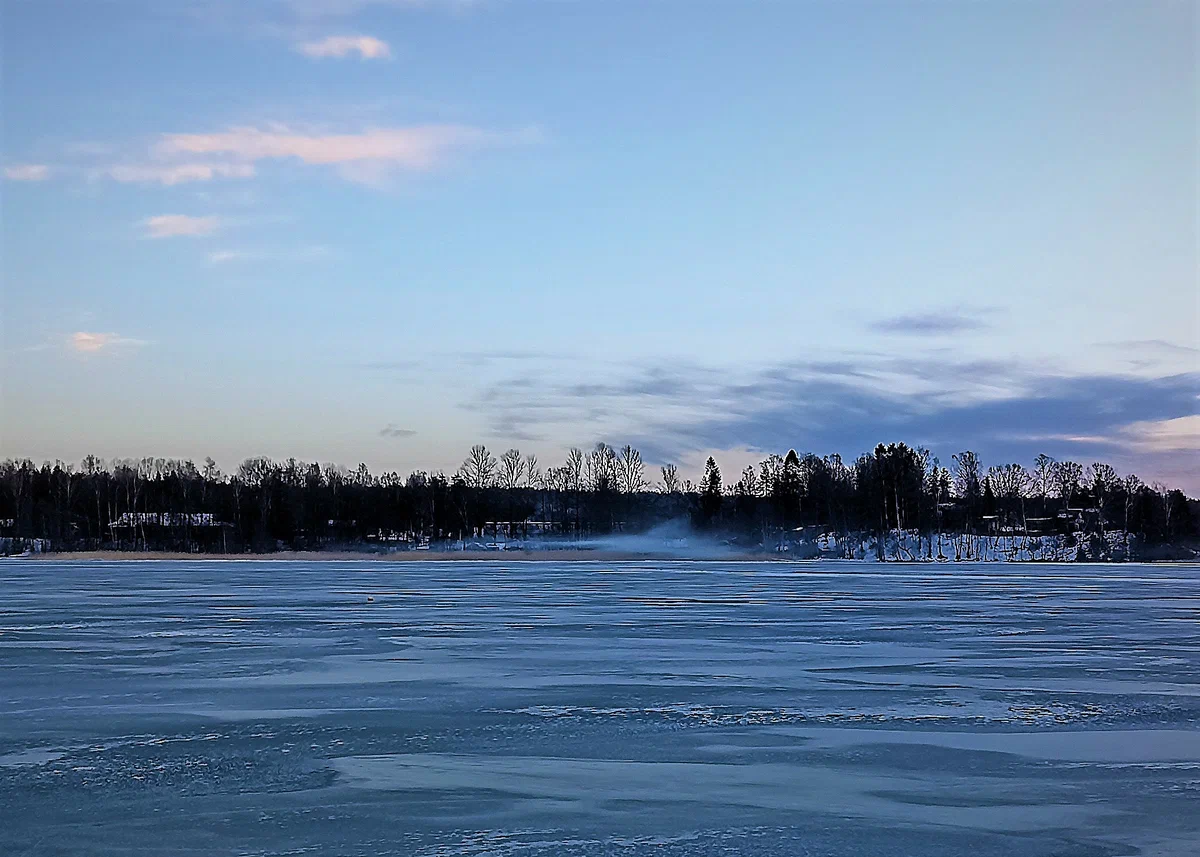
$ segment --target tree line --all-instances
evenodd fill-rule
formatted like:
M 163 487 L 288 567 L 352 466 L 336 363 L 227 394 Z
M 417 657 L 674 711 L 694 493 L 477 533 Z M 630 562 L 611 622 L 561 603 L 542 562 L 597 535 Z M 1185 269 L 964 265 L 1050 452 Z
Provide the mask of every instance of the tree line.
M 481 444 L 472 447 L 456 473 L 373 473 L 362 463 L 353 471 L 334 465 L 251 457 L 227 474 L 210 457 L 203 462 L 156 458 L 103 460 L 90 455 L 77 465 L 12 459 L 0 463 L 0 537 L 11 550 L 40 539 L 51 549 L 177 550 L 240 553 L 372 544 L 406 547 L 552 536 L 577 538 L 646 531 L 667 521 L 682 521 L 749 550 L 769 550 L 801 533 L 990 533 L 1055 534 L 1087 529 L 1123 533 L 1147 547 L 1195 538 L 1200 507 L 1177 489 L 1151 485 L 1099 462 L 1087 466 L 1040 455 L 1027 467 L 1017 462 L 986 466 L 974 451 L 960 452 L 944 463 L 925 449 L 901 443 L 882 444 L 847 464 L 839 455 L 771 454 L 727 483 L 711 457 L 695 483 L 669 463 L 650 473 L 637 449 L 599 443 L 587 451 L 572 447 L 562 462 L 542 468 L 537 456 L 510 449 L 497 456 Z

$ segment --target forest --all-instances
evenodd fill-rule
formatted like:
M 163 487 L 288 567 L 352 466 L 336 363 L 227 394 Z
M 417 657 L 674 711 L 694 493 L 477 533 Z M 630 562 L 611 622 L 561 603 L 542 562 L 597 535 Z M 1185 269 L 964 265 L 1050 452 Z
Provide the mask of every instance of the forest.
M 987 466 L 974 451 L 963 451 L 944 464 L 927 450 L 902 443 L 881 444 L 848 464 L 838 455 L 772 454 L 727 481 L 712 457 L 694 483 L 669 464 L 649 472 L 637 449 L 600 443 L 587 451 L 573 447 L 562 463 L 543 468 L 536 457 L 511 448 L 497 457 L 482 444 L 472 447 L 457 473 L 373 473 L 363 464 L 352 470 L 333 465 L 251 457 L 227 474 L 210 457 L 198 466 L 193 461 L 156 458 L 103 460 L 90 455 L 77 465 L 12 459 L 0 463 L 0 548 L 2 552 L 96 550 L 236 553 L 333 549 L 478 549 L 565 544 L 599 536 L 644 533 L 671 521 L 748 552 L 786 550 L 786 545 L 819 533 L 926 536 L 959 533 L 1029 538 L 1118 531 L 1145 556 L 1178 556 L 1163 546 L 1191 544 L 1197 535 L 1200 505 L 1179 490 L 1144 482 L 1100 462 L 1086 466 L 1041 455 L 1027 467 L 1017 462 Z

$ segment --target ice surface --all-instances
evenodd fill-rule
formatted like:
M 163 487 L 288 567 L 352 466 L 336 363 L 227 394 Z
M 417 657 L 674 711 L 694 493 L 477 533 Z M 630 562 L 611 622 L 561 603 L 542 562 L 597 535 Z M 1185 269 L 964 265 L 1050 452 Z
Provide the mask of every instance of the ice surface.
M 906 566 L 657 561 L 636 563 L 480 562 L 352 563 L 214 562 L 68 563 L 0 562 L 0 854 L 241 855 L 295 854 L 501 855 L 1195 855 L 1200 846 L 1200 570 L 1189 566 L 978 565 Z

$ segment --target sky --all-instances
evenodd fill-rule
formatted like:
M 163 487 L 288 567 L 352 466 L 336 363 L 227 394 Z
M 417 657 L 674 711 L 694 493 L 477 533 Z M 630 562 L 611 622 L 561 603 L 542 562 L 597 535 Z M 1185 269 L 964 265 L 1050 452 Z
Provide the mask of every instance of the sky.
M 852 458 L 883 441 L 926 445 L 946 463 L 960 449 L 978 450 L 986 464 L 1029 463 L 1038 452 L 1088 463 L 1097 459 L 1200 495 L 1200 260 L 1196 3 L 1173 2 L 646 0 L 0 0 L 0 457 L 213 457 L 228 470 L 249 455 L 296 458 L 398 471 L 455 470 L 472 443 L 519 448 L 555 465 L 569 446 L 634 443 L 652 465 L 675 461 L 693 479 L 712 452 L 732 479 L 745 463 L 791 448 Z

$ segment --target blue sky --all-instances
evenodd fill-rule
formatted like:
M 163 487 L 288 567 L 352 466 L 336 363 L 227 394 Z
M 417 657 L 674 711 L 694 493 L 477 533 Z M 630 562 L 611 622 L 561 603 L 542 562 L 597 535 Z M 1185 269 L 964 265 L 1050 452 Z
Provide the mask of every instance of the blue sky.
M 1200 293 L 1197 286 L 1197 16 L 1195 3 L 844 2 L 623 2 L 619 0 L 308 0 L 248 2 L 3 1 L 2 294 L 4 370 L 0 454 L 48 458 L 214 455 L 226 468 L 255 453 L 398 469 L 454 469 L 471 442 L 536 451 L 550 464 L 570 445 L 638 442 L 653 461 L 679 460 L 687 470 L 715 450 L 728 470 L 787 447 L 852 457 L 879 441 L 906 439 L 942 454 L 975 447 L 990 464 L 1048 454 L 1103 461 L 1200 491 Z

